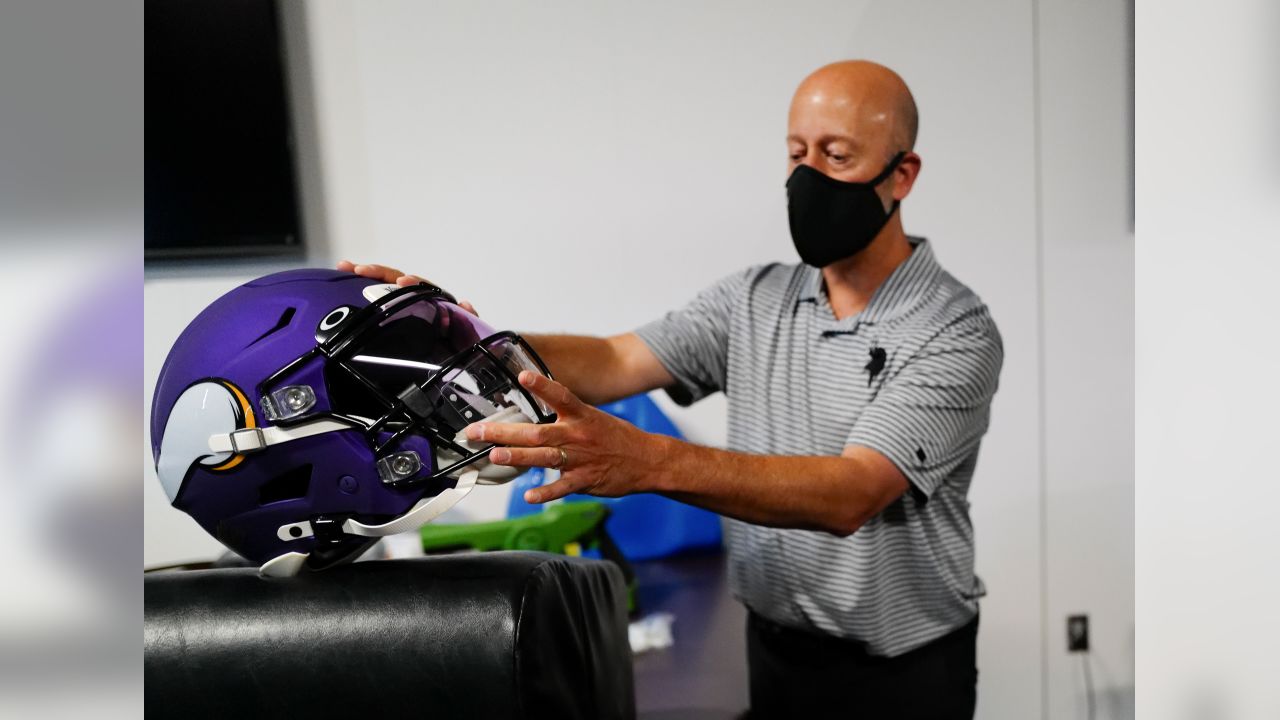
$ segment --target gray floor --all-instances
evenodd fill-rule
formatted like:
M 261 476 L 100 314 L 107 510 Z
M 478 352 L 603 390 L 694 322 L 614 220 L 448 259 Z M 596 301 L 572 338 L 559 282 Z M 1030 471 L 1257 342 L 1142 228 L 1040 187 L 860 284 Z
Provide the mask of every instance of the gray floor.
M 717 552 L 637 563 L 635 568 L 639 584 L 640 613 L 668 612 L 674 615 L 672 648 L 639 654 L 634 662 L 638 712 L 643 720 L 717 720 L 738 717 L 748 706 L 747 670 L 745 648 L 745 609 L 730 596 L 726 585 L 723 555 Z

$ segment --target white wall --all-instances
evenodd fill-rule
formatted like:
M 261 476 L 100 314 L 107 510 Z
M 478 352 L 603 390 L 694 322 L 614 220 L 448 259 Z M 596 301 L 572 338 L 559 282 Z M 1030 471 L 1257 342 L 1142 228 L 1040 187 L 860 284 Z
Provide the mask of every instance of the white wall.
M 1276 649 L 1280 642 L 1280 574 L 1277 570 L 1279 484 L 1275 465 L 1279 397 L 1276 268 L 1280 266 L 1280 92 L 1280 45 L 1276 41 L 1280 4 L 1267 0 L 1230 0 L 1212 3 L 1144 0 L 1138 4 L 1138 236 L 1136 393 L 1138 624 L 1138 700 L 1141 718 L 1272 718 L 1280 716 Z
M 1083 691 L 1084 657 L 1066 652 L 1066 616 L 1084 612 L 1090 616 L 1092 649 L 1088 659 L 1097 689 L 1097 718 L 1134 717 L 1134 243 L 1132 221 L 1130 110 L 1130 5 L 1118 0 L 1040 0 L 1039 5 L 1039 100 L 1041 133 L 1043 313 L 1045 484 L 1046 661 L 1048 718 L 1085 718 L 1087 702 Z
M 785 224 L 783 135 L 789 95 L 805 73 L 830 60 L 867 56 L 896 68 L 913 88 L 921 107 L 922 178 L 902 212 L 909 232 L 930 236 L 944 265 L 988 300 L 1006 341 L 1006 363 L 972 496 L 980 572 L 989 587 L 980 632 L 980 717 L 1072 716 L 1077 682 L 1060 657 L 1060 614 L 1064 607 L 1091 612 L 1107 680 L 1130 685 L 1132 605 L 1108 601 L 1113 580 L 1132 596 L 1132 557 L 1076 557 L 1069 534 L 1046 531 L 1070 521 L 1086 501 L 1071 495 L 1071 446 L 1088 428 L 1076 427 L 1083 403 L 1052 411 L 1060 382 L 1099 375 L 1100 366 L 1045 363 L 1047 404 L 1041 405 L 1040 305 L 1033 5 L 1027 0 L 988 0 L 960 5 L 929 2 L 657 3 L 624 6 L 579 2 L 475 4 L 319 0 L 290 8 L 291 47 L 308 53 L 311 86 L 294 86 L 311 112 L 302 116 L 319 145 L 307 218 L 321 242 L 312 263 L 325 265 L 340 257 L 383 262 L 421 273 L 471 301 L 499 327 L 603 334 L 629 329 L 685 301 L 713 279 L 753 262 L 794 259 Z M 266 267 L 152 273 L 147 284 L 147 379 L 150 388 L 168 345 L 191 316 L 218 294 Z M 1072 277 L 1047 267 L 1089 265 L 1069 230 L 1044 232 L 1045 299 L 1046 347 L 1086 345 L 1057 284 Z M 212 554 L 218 547 L 164 501 L 153 476 L 148 480 L 146 561 L 151 564 Z M 719 444 L 724 438 L 723 399 L 713 398 L 685 411 L 663 403 L 693 440 Z M 1114 444 L 1093 461 L 1089 482 L 1132 503 L 1132 482 Z M 1073 194 L 1104 165 L 1080 169 L 1045 152 L 1046 187 Z M 1127 137 L 1113 85 L 1097 96 L 1099 132 Z M 1079 17 L 1064 0 L 1054 0 L 1065 25 L 1045 29 L 1064 61 L 1073 52 L 1066 27 Z M 1104 512 L 1093 532 L 1103 542 L 1132 537 L 1130 517 Z M 1040 103 L 1059 129 L 1078 147 L 1083 140 L 1067 107 Z M 1131 437 L 1131 409 L 1109 411 L 1092 429 Z M 1040 94 L 1070 85 L 1071 73 L 1045 61 Z M 1122 267 L 1095 279 L 1115 284 L 1096 301 L 1127 292 L 1131 275 Z M 1049 471 L 1042 473 L 1042 406 L 1048 428 L 1062 426 L 1069 445 L 1043 444 Z M 493 495 L 467 504 L 476 513 L 496 512 L 503 498 Z M 1045 220 L 1070 206 L 1045 200 Z M 1064 507 L 1042 514 L 1045 491 Z M 1123 334 L 1129 310 L 1104 332 Z M 1062 594 L 1043 607 L 1044 586 Z

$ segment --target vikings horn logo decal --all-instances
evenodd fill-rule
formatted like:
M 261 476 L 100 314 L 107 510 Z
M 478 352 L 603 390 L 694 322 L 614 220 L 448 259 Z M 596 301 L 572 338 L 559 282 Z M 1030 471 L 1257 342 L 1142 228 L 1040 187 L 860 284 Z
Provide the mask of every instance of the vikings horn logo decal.
M 240 454 L 210 451 L 209 438 L 214 435 L 230 433 L 243 428 L 257 427 L 252 407 L 243 391 L 227 380 L 209 379 L 192 385 L 178 399 L 168 417 L 157 464 L 157 473 L 171 503 L 177 497 L 180 486 L 194 464 L 198 463 L 215 472 L 230 470 L 239 465 L 245 457 Z

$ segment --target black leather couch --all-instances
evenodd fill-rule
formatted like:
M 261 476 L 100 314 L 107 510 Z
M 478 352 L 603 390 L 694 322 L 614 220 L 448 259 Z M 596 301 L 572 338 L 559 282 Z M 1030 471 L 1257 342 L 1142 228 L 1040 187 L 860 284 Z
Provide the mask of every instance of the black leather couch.
M 621 571 L 613 563 L 530 552 L 497 552 L 357 563 L 288 579 L 264 578 L 249 568 L 163 571 L 145 574 L 145 696 L 147 717 L 216 718 L 284 717 L 291 718 L 553 718 L 557 720 L 635 717 L 632 664 L 627 635 L 626 589 Z

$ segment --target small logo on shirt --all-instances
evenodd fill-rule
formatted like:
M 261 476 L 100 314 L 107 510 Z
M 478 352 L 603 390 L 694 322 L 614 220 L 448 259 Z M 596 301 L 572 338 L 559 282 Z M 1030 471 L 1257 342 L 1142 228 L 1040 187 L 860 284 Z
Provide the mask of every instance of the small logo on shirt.
M 870 351 L 870 360 L 865 367 L 869 374 L 868 381 L 868 388 L 874 379 L 883 369 L 886 363 L 887 353 L 882 347 L 873 347 Z

